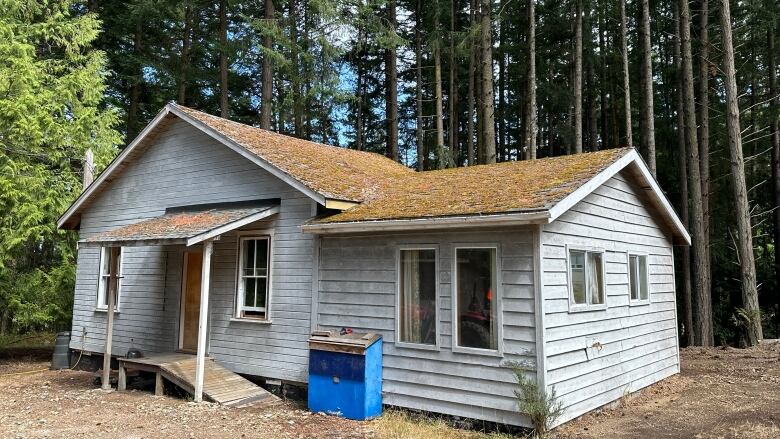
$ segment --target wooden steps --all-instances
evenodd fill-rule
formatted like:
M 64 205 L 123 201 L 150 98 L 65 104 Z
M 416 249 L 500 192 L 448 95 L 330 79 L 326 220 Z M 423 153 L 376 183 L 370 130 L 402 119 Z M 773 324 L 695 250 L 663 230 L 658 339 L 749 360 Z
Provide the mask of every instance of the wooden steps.
M 228 406 L 243 407 L 260 403 L 272 403 L 278 401 L 277 397 L 241 376 L 221 366 L 212 358 L 206 357 L 204 368 L 204 377 L 203 396 L 205 400 Z M 177 353 L 157 354 L 142 358 L 132 359 L 119 358 L 120 376 L 119 390 L 123 390 L 126 386 L 126 369 L 134 369 L 157 373 L 156 395 L 162 392 L 161 378 L 165 378 L 190 394 L 194 394 L 195 381 L 196 359 L 194 355 Z

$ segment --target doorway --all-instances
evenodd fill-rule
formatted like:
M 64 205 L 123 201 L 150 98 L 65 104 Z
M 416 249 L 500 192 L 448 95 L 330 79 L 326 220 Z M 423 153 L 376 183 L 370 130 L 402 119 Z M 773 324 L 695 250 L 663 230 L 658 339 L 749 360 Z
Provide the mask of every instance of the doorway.
M 181 302 L 180 319 L 179 350 L 187 352 L 196 352 L 197 348 L 201 287 L 202 265 L 202 252 L 185 252 L 183 259 L 183 269 Z

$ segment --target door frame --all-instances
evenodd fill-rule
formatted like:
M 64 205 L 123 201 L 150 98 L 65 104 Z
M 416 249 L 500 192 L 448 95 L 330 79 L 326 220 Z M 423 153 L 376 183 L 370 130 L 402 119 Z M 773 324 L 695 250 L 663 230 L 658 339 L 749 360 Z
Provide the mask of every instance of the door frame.
M 184 251 L 182 254 L 183 263 L 180 298 L 179 317 L 178 324 L 179 322 L 178 340 L 176 350 L 180 352 L 194 352 L 183 348 L 185 309 L 186 300 L 185 296 L 187 292 L 186 286 L 187 279 L 188 259 L 187 255 L 190 253 L 202 253 L 202 250 L 198 251 Z

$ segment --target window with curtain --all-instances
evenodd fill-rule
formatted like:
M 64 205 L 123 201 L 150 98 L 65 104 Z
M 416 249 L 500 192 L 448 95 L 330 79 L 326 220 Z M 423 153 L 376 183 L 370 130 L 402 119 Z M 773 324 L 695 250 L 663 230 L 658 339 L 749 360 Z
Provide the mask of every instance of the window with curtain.
M 270 256 L 270 237 L 240 237 L 239 277 L 238 288 L 238 317 L 260 319 L 268 319 L 268 300 L 270 289 L 270 272 L 269 268 Z
M 110 261 L 111 247 L 102 247 L 100 257 L 100 272 L 98 284 L 97 309 L 105 310 L 108 306 L 108 298 L 110 270 Z M 122 281 L 121 277 L 122 269 L 122 248 L 119 248 L 118 258 L 119 276 L 117 280 L 117 287 L 115 305 L 115 309 L 119 310 L 119 303 Z
M 436 325 L 437 318 L 436 299 L 436 249 L 401 249 L 400 255 L 399 304 L 399 332 L 398 341 L 405 343 L 435 345 L 437 340 Z
M 633 301 L 645 301 L 649 299 L 648 282 L 648 277 L 647 256 L 643 255 L 629 255 L 629 279 L 631 299 Z
M 456 280 L 457 289 L 456 293 L 457 337 L 457 346 L 464 347 L 494 350 L 498 349 L 498 324 L 496 254 L 496 248 L 456 248 Z
M 575 250 L 569 250 L 570 291 L 571 302 L 575 305 L 580 306 L 596 306 L 605 305 L 604 268 L 603 253 L 595 251 Z

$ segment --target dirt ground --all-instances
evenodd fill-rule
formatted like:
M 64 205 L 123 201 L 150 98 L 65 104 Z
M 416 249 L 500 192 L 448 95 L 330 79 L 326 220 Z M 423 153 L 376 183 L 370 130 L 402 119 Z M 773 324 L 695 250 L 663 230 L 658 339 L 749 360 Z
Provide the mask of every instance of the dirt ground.
M 48 368 L 50 350 L 29 350 L 14 354 L 0 352 L 0 438 L 50 437 L 129 438 L 175 437 L 254 438 L 410 438 L 451 437 L 466 438 L 507 437 L 453 429 L 440 422 L 425 423 L 395 411 L 375 421 L 361 423 L 307 412 L 299 403 L 283 402 L 272 407 L 226 408 L 208 404 L 195 404 L 176 397 L 156 397 L 146 391 L 104 392 L 95 385 L 92 374 L 85 372 L 40 370 Z M 557 429 L 554 436 L 561 439 L 588 438 L 780 438 L 780 344 L 745 350 L 727 348 L 705 349 L 687 349 L 682 351 L 683 370 L 681 375 L 670 378 L 620 402 L 617 407 L 590 413 Z
M 613 438 L 780 438 L 780 344 L 769 344 L 750 349 L 718 348 L 688 348 L 681 351 L 682 373 L 646 389 L 637 395 L 619 403 L 617 408 L 595 411 L 561 427 L 555 432 L 560 439 Z

